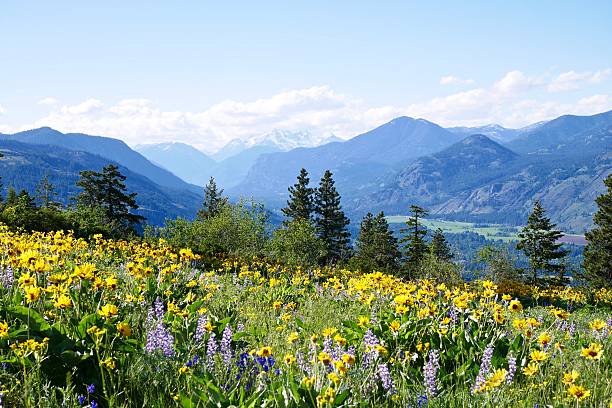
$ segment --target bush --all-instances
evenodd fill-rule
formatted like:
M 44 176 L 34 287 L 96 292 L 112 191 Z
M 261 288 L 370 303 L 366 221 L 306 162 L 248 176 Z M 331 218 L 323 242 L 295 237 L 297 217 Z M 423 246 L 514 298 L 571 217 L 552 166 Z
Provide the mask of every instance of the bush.
M 316 266 L 319 260 L 325 256 L 325 246 L 322 240 L 317 237 L 315 227 L 307 220 L 298 219 L 291 222 L 285 227 L 274 231 L 273 236 L 267 247 L 270 257 L 289 266 L 311 267 Z

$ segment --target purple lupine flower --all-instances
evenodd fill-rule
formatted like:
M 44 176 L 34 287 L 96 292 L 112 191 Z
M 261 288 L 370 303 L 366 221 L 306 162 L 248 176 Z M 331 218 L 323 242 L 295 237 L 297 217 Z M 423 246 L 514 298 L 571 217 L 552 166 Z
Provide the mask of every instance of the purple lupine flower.
M 237 332 L 243 332 L 244 330 L 244 324 L 242 323 L 238 323 L 236 328 Z
M 95 391 L 95 385 L 93 384 L 91 384 L 86 387 L 87 391 L 89 394 L 93 394 Z
M 453 324 L 456 324 L 458 320 L 458 312 L 456 308 L 455 307 L 451 307 L 448 313 L 449 317 L 450 317 Z
M 508 359 L 508 371 L 506 379 L 506 383 L 510 384 L 513 380 L 514 376 L 516 372 L 517 365 L 516 364 L 516 357 L 512 356 L 511 355 Z
M 369 367 L 372 363 L 378 356 L 378 352 L 374 346 L 380 344 L 380 340 L 372 333 L 371 329 L 367 329 L 366 333 L 365 333 L 363 342 L 366 350 L 364 355 L 363 364 L 365 368 Z
M 576 325 L 575 323 L 571 323 L 569 326 L 568 332 L 570 337 L 573 337 L 575 333 L 576 329 Z
M 11 266 L 8 266 L 4 269 L 0 269 L 0 286 L 4 287 L 4 288 L 8 289 L 12 288 L 14 281 L 14 275 L 13 270 Z
M 388 393 L 392 395 L 398 392 L 397 391 L 395 384 L 388 369 L 387 364 L 378 364 L 378 375 L 381 381 L 383 387 Z
M 231 344 L 233 335 L 232 329 L 230 324 L 227 324 L 223 332 L 220 347 L 220 351 L 222 360 L 225 366 L 230 367 L 233 356 L 233 352 L 231 348 Z
M 437 393 L 437 386 L 436 381 L 437 373 L 440 367 L 439 362 L 439 352 L 436 350 L 431 350 L 428 355 L 428 360 L 423 368 L 424 376 L 424 380 L 427 394 L 432 397 L 435 397 Z
M 171 332 L 166 327 L 164 323 L 160 319 L 155 326 L 147 331 L 145 350 L 149 353 L 153 353 L 160 350 L 164 356 L 171 357 L 175 355 L 174 348 L 174 338 Z
M 480 391 L 483 385 L 485 384 L 486 378 L 489 373 L 491 369 L 491 361 L 493 354 L 494 348 L 492 345 L 488 345 L 485 349 L 483 355 L 478 375 L 475 381 L 475 383 L 471 390 L 471 393 L 474 394 Z
M 208 322 L 208 318 L 205 314 L 201 314 L 198 318 L 195 334 L 195 340 L 198 342 L 202 341 L 206 332 L 206 326 Z
M 98 408 L 98 405 L 96 401 L 92 400 L 90 403 L 90 407 L 93 408 Z
M 80 405 L 84 405 L 86 399 L 84 395 L 78 395 L 77 399 Z
M 206 354 L 206 364 L 209 371 L 212 371 L 214 367 L 214 357 L 217 353 L 218 349 L 218 344 L 216 340 L 215 341 L 216 335 L 215 332 L 211 333 L 207 343 Z
M 418 408 L 428 407 L 428 398 L 427 394 L 423 394 L 418 396 L 417 401 Z

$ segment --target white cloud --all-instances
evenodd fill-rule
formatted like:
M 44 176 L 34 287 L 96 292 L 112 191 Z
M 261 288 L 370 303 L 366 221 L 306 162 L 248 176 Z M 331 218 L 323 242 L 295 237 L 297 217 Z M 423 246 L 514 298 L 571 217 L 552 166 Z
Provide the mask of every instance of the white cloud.
M 6 112 L 5 108 L 1 105 L 0 106 L 0 115 L 4 114 Z
M 607 79 L 612 73 L 612 69 L 608 68 L 609 69 L 599 70 L 594 72 L 590 71 L 581 72 L 569 71 L 560 74 L 553 79 L 548 86 L 548 91 L 553 92 L 558 92 L 579 89 L 581 85 L 585 83 L 590 84 L 595 84 L 600 83 Z
M 59 104 L 59 100 L 53 97 L 46 97 L 38 101 L 38 104 L 43 105 L 53 106 Z
M 327 86 L 283 91 L 271 96 L 251 101 L 225 100 L 198 112 L 163 110 L 154 101 L 147 99 L 125 99 L 111 104 L 92 98 L 75 105 L 54 106 L 49 114 L 31 123 L 10 130 L 15 131 L 27 128 L 50 126 L 62 131 L 80 132 L 121 138 L 130 144 L 180 141 L 192 144 L 208 152 L 213 152 L 234 138 L 244 139 L 276 129 L 293 131 L 308 130 L 316 137 L 322 138 L 331 134 L 347 138 L 371 129 L 401 115 L 425 118 L 443 126 L 472 125 L 499 123 L 505 126 L 518 127 L 568 113 L 579 114 L 592 114 L 612 109 L 612 96 L 603 92 L 593 95 L 580 95 L 574 102 L 559 101 L 544 91 L 560 77 L 531 76 L 519 71 L 511 71 L 489 85 L 449 94 L 405 105 L 372 106 L 360 99 L 339 93 Z M 607 74 L 605 70 L 591 73 L 589 81 L 602 81 Z
M 472 79 L 462 79 L 455 76 L 449 75 L 450 76 L 445 76 L 441 77 L 439 81 L 440 85 L 469 85 L 474 83 L 475 81 Z

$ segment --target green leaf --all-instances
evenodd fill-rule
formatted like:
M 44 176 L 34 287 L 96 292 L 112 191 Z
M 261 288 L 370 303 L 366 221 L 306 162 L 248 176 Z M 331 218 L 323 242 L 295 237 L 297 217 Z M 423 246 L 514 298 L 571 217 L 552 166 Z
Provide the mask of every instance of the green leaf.
M 24 323 L 27 324 L 30 329 L 31 330 L 43 333 L 49 331 L 51 327 L 47 321 L 36 311 L 23 306 L 14 306 L 7 310 L 8 314 L 20 320 Z

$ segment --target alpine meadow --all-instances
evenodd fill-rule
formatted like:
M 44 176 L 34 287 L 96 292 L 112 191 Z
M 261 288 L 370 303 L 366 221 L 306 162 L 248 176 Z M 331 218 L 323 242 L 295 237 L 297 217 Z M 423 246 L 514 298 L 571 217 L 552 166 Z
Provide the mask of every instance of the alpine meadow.
M 612 25 L 612 4 L 604 0 L 530 3 L 452 2 L 232 2 L 56 2 L 7 0 L 0 5 L 0 100 L 0 408 L 205 408 L 352 408 L 385 407 L 436 408 L 612 408 Z

